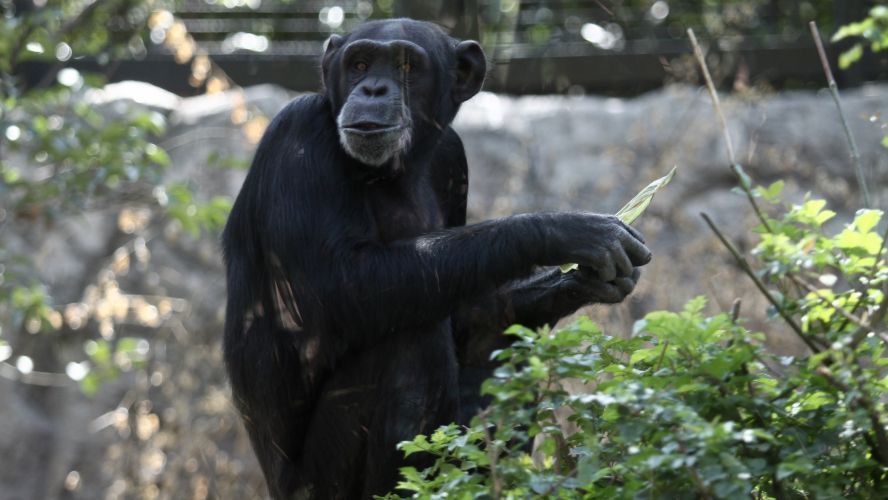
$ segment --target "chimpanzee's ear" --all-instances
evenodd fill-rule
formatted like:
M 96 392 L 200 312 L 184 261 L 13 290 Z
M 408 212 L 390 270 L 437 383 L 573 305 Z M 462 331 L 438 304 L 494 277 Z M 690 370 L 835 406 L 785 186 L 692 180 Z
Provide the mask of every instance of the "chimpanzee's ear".
M 325 41 L 324 46 L 325 55 L 329 52 L 327 51 L 338 49 L 341 45 L 344 39 L 341 35 L 333 34 Z
M 321 72 L 322 80 L 325 80 L 328 75 L 330 60 L 337 49 L 341 47 L 344 39 L 341 35 L 333 34 L 328 38 L 324 44 L 324 53 L 321 62 L 322 71 Z M 322 83 L 326 85 L 326 81 Z
M 455 100 L 460 103 L 466 101 L 480 91 L 485 78 L 487 66 L 486 58 L 478 42 L 470 40 L 459 42 L 456 48 L 456 69 L 457 73 L 455 86 L 453 91 Z

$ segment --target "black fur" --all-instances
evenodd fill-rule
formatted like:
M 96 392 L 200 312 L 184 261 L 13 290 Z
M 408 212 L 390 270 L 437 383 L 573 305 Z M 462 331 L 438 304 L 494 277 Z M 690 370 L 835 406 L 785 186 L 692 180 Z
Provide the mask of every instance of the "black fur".
M 395 486 L 398 468 L 405 464 L 395 444 L 459 418 L 465 421 L 480 408 L 479 383 L 489 372 L 489 353 L 503 343 L 501 330 L 515 321 L 535 326 L 551 322 L 590 302 L 618 302 L 631 292 L 639 275 L 636 268 L 651 258 L 638 233 L 611 217 L 585 213 L 528 214 L 465 226 L 467 164 L 461 140 L 449 126 L 461 103 L 479 90 L 485 69 L 483 55 L 473 42 L 457 42 L 432 25 L 407 19 L 363 24 L 354 34 L 332 38 L 322 64 L 327 91 L 292 101 L 268 126 L 223 234 L 228 286 L 224 350 L 235 403 L 243 417 L 273 498 L 357 498 L 388 492 Z M 384 49 L 393 41 L 408 41 L 424 49 L 428 60 L 406 76 L 373 64 L 367 72 L 397 82 L 398 101 L 373 100 L 359 111 L 365 119 L 394 117 L 389 105 L 409 108 L 411 140 L 382 165 L 367 165 L 349 155 L 342 146 L 336 120 L 363 79 L 349 75 L 342 54 L 353 41 L 374 40 Z M 573 273 L 535 268 L 576 261 L 584 267 Z

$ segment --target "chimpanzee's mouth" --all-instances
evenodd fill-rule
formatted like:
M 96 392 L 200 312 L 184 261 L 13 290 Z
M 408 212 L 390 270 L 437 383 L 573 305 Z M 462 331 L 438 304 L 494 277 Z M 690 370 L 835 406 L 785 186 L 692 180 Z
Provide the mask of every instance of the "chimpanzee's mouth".
M 367 134 L 374 133 L 390 132 L 402 128 L 402 125 L 398 124 L 385 124 L 376 122 L 362 121 L 346 125 L 342 128 L 347 131 Z

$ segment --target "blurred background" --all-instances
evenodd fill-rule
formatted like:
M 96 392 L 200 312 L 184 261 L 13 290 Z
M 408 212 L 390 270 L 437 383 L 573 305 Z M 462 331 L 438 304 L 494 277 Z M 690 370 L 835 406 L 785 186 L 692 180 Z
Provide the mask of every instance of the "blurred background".
M 107 34 L 81 32 L 81 36 L 98 37 L 127 44 L 111 66 L 109 53 L 70 55 L 63 65 L 102 73 L 112 80 L 137 80 L 149 82 L 180 95 L 192 95 L 206 91 L 206 79 L 195 78 L 188 63 L 196 53 L 205 54 L 240 86 L 273 83 L 293 90 L 314 91 L 321 84 L 316 69 L 325 39 L 332 33 L 341 33 L 368 19 L 407 17 L 436 21 L 458 37 L 480 40 L 493 66 L 487 82 L 487 90 L 515 94 L 583 94 L 635 95 L 661 86 L 666 82 L 694 79 L 693 65 L 680 64 L 687 52 L 686 28 L 693 27 L 702 37 L 712 40 L 711 56 L 721 75 L 787 88 L 810 87 L 823 81 L 819 66 L 813 65 L 807 21 L 816 20 L 825 34 L 833 34 L 840 26 L 863 19 L 875 1 L 781 0 L 581 0 L 577 1 L 477 0 L 369 0 L 341 1 L 182 0 L 175 2 L 110 2 L 123 4 L 108 11 Z M 886 67 L 868 53 L 855 67 L 841 75 L 841 82 L 854 85 L 885 75 Z M 52 77 L 53 69 L 45 61 L 23 62 L 17 72 L 31 82 Z M 8 1 L 20 17 L 42 2 Z M 172 16 L 152 15 L 152 9 L 165 7 Z
M 743 198 L 736 195 L 722 135 L 687 40 L 686 28 L 696 30 L 722 98 L 738 158 L 757 184 L 785 180 L 787 199 L 800 201 L 809 191 L 827 199 L 844 223 L 862 203 L 844 134 L 806 23 L 814 20 L 823 36 L 876 208 L 885 206 L 888 195 L 888 57 L 888 7 L 879 1 L 689 0 L 377 0 L 291 1 L 245 0 L 0 0 L 0 458 L 0 499 L 113 498 L 262 498 L 265 494 L 260 471 L 229 399 L 220 350 L 225 290 L 217 237 L 266 123 L 290 98 L 319 89 L 318 62 L 326 38 L 370 19 L 404 16 L 435 21 L 457 37 L 479 39 L 491 64 L 484 92 L 465 104 L 454 126 L 464 139 L 471 169 L 470 217 L 473 221 L 534 210 L 573 209 L 614 212 L 650 181 L 678 165 L 678 175 L 638 223 L 655 254 L 636 293 L 623 305 L 583 309 L 614 335 L 628 335 L 635 320 L 653 309 L 678 307 L 691 297 L 707 293 L 712 311 L 725 310 L 739 297 L 747 314 L 767 323 L 769 310 L 698 217 L 706 211 L 746 250 L 753 218 Z M 799 353 L 802 346 L 770 324 L 768 344 L 779 353 Z

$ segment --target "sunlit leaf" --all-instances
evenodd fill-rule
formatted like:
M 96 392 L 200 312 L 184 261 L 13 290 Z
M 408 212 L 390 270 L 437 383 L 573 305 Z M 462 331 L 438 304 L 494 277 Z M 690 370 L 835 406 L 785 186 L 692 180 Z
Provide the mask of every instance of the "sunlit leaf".
M 863 54 L 863 48 L 862 44 L 858 43 L 851 48 L 845 51 L 839 56 L 839 67 L 842 69 L 848 69 L 850 66 L 861 58 Z
M 869 233 L 879 222 L 883 214 L 881 210 L 863 209 L 858 211 L 853 222 L 855 228 L 862 233 Z

